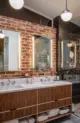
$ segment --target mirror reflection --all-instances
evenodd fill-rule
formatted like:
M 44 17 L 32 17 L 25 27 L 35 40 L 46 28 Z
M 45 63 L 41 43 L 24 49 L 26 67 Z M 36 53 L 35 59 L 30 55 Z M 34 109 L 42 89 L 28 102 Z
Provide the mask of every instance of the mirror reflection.
M 63 40 L 61 43 L 61 49 L 62 61 L 61 66 L 62 68 L 67 69 L 71 68 L 72 69 L 76 67 L 76 42 L 75 41 L 67 40 Z
M 18 32 L 10 31 L 6 30 L 2 30 L 2 33 L 6 36 L 2 37 L 1 36 L 2 36 L 0 32 L 0 71 L 0 72 L 13 71 L 18 71 L 20 68 L 20 33 Z
M 51 57 L 52 49 L 52 40 L 49 38 L 41 36 L 36 35 L 34 36 L 33 37 L 33 68 L 37 70 L 43 70 L 50 69 L 52 66 L 52 55 Z

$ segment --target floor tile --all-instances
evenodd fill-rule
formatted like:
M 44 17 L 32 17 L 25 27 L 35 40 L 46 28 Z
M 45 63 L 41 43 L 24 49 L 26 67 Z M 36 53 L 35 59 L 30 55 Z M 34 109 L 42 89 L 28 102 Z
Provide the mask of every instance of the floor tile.
M 49 122 L 50 123 L 80 123 L 80 118 L 74 115 L 72 115 L 71 118 L 69 118 L 67 117 L 56 120 Z

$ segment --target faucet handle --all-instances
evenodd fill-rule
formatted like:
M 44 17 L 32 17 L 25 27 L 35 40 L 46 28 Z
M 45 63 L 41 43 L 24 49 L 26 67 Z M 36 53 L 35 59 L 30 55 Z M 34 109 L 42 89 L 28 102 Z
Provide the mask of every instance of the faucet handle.
M 7 84 L 8 85 L 10 85 L 10 81 L 11 82 L 9 78 Z
M 32 84 L 33 82 L 33 78 L 31 77 L 32 78 L 27 78 L 26 84 L 27 83 L 28 84 Z
M 48 81 L 50 81 L 50 78 L 48 78 Z
M 40 79 L 41 82 L 43 82 L 43 79 Z
M 5 85 L 4 82 L 1 82 L 1 86 L 4 86 Z
M 10 82 L 8 81 L 7 85 L 10 85 Z
M 16 82 L 14 81 L 12 81 L 12 85 L 15 85 Z

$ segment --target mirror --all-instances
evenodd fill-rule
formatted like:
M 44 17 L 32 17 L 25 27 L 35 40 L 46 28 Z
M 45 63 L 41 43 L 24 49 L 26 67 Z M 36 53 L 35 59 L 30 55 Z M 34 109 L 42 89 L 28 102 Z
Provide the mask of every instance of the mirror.
M 10 31 L 6 30 L 2 30 L 2 31 L 5 36 L 2 40 L 0 37 L 0 72 L 15 71 L 19 71 L 20 67 L 20 33 L 18 32 Z
M 46 70 L 52 68 L 52 40 L 49 38 L 42 36 L 34 35 L 33 38 L 32 42 L 33 40 L 33 69 L 40 70 Z
M 76 42 L 74 41 L 68 40 L 65 40 L 61 41 L 61 58 L 62 56 L 61 63 L 61 68 L 66 69 L 72 69 L 76 67 Z

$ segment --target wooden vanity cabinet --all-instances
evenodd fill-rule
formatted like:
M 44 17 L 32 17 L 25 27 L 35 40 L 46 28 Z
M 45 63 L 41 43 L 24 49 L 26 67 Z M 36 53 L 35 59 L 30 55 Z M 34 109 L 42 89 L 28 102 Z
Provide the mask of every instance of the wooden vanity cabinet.
M 0 112 L 11 110 L 13 110 L 19 108 L 26 107 L 34 105 L 37 105 L 37 91 L 36 90 L 33 90 L 29 91 L 24 91 L 16 92 L 8 93 L 0 94 Z
M 4 93 L 0 94 L 0 123 L 2 123 L 2 122 L 18 118 L 21 118 L 22 117 L 35 115 L 38 116 L 38 114 L 44 112 L 48 111 L 52 109 L 59 108 L 67 106 L 71 106 L 72 102 L 72 85 L 66 85 L 64 86 L 59 86 L 47 88 L 40 89 L 34 90 L 30 90 L 15 92 L 8 93 Z
M 17 92 L 7 93 L 0 94 L 0 123 L 3 121 L 6 121 L 11 120 L 17 118 L 24 117 L 24 116 L 37 114 L 37 90 L 31 90 L 27 91 L 21 91 Z
M 72 103 L 72 86 L 70 85 L 64 85 L 66 86 L 61 86 L 53 87 L 48 89 L 46 88 L 47 89 L 42 89 L 38 90 L 38 106 L 39 104 L 38 109 L 38 113 L 39 113 L 49 110 L 56 108 L 59 108 L 73 104 Z
M 55 101 L 60 99 L 69 98 L 67 97 L 72 97 L 72 86 L 70 85 L 66 85 L 64 86 L 60 86 L 48 88 L 38 90 L 38 104 L 45 103 L 46 102 Z
M 38 92 L 38 104 L 45 103 L 46 102 L 50 102 L 51 101 L 52 93 L 51 95 L 52 91 L 51 88 L 44 88 L 46 89 L 42 88 L 44 89 L 39 89 Z M 54 88 L 53 89 L 54 91 Z
M 33 106 L 35 107 L 22 108 L 22 109 L 13 110 L 6 112 L 0 113 L 0 123 L 11 120 L 23 117 L 27 116 L 25 117 L 35 115 L 37 114 L 37 106 Z
M 72 86 L 68 85 L 63 86 L 57 87 L 55 89 L 55 94 L 52 95 L 55 96 L 55 100 L 64 99 L 65 98 L 72 97 Z

